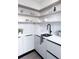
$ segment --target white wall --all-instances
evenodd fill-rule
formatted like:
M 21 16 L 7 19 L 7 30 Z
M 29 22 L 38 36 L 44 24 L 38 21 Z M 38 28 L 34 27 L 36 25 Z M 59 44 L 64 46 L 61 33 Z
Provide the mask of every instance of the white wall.
M 23 35 L 33 34 L 34 32 L 34 28 L 33 24 L 20 24 L 19 23 L 18 28 L 22 28 L 23 30 Z
M 23 16 L 19 15 L 18 18 L 18 22 L 27 22 L 26 19 L 27 19 L 32 22 L 40 22 L 40 19 L 38 18 L 27 16 Z
M 59 12 L 54 14 L 46 16 L 40 18 L 41 21 L 50 22 L 61 22 L 61 12 Z
M 42 24 L 44 23 L 40 24 L 35 24 L 36 29 L 35 30 L 35 34 L 39 35 L 43 33 L 48 33 L 47 26 L 47 24 L 51 24 L 51 28 L 52 32 L 53 35 L 55 31 L 60 30 L 61 30 L 61 23 L 59 22 L 51 22 L 53 23 L 48 23 Z
M 18 7 L 18 13 L 20 14 L 24 14 L 34 16 L 40 16 L 40 13 L 36 11 L 24 8 L 20 7 Z M 22 11 L 24 12 L 21 12 Z
M 58 22 L 59 21 L 59 22 L 61 21 L 61 4 L 60 3 L 56 5 L 55 5 L 56 6 L 56 12 L 53 11 L 54 7 L 53 5 L 51 8 L 46 9 L 41 12 L 40 13 L 41 16 L 43 16 L 43 17 L 40 18 L 41 21 L 46 21 L 46 22 Z M 43 16 L 43 15 L 47 15 L 47 16 Z M 48 15 L 47 15 L 48 14 Z
M 61 19 L 61 12 L 54 14 L 47 17 L 46 18 L 47 20 L 46 21 L 50 22 L 54 22 L 59 21 L 60 23 Z
M 54 13 L 53 8 L 54 10 L 54 6 L 53 6 L 50 8 L 48 8 L 40 12 L 41 17 L 43 15 Z M 56 13 L 58 11 L 61 11 L 61 3 L 60 3 L 56 5 L 55 4 L 56 9 Z

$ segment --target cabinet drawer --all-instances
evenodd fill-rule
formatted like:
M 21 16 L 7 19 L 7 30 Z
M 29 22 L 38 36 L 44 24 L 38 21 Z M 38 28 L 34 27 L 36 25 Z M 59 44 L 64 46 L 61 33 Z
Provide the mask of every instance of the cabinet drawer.
M 57 59 L 49 53 L 47 51 L 47 59 Z
M 61 46 L 57 45 L 54 43 L 47 41 L 47 50 L 49 51 L 60 59 L 61 59 Z

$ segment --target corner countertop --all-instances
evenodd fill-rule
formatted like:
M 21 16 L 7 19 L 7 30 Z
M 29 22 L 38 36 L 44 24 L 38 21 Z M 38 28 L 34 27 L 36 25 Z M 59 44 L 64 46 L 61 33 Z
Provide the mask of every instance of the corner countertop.
M 61 37 L 59 36 L 53 35 L 49 37 L 43 37 L 46 39 L 59 44 L 61 45 Z

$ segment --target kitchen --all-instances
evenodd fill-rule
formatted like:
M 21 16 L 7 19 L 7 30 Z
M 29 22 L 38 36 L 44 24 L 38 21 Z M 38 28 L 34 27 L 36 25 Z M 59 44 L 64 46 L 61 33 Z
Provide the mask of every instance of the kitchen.
M 18 58 L 21 59 L 61 59 L 61 0 L 19 0 L 18 3 Z

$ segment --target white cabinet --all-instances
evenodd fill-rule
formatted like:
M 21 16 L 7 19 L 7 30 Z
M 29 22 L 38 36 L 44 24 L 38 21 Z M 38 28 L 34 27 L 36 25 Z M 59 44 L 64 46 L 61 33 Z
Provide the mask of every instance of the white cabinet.
M 40 44 L 40 41 L 41 39 L 40 39 L 40 36 L 35 36 L 35 44 L 34 45 L 35 45 L 35 49 L 44 59 L 61 59 L 61 46 L 58 45 L 47 40 L 47 39 L 44 39 L 42 44 Z M 48 53 L 47 51 L 51 52 L 51 53 Z M 50 55 L 53 54 L 53 55 Z M 57 56 L 55 57 L 55 56 Z M 53 56 L 54 55 L 54 56 Z
M 41 56 L 41 52 L 40 43 L 40 36 L 36 35 L 35 36 L 34 41 L 35 39 L 34 44 L 35 49 Z
M 35 45 L 34 43 L 35 47 L 35 50 L 45 59 L 46 59 L 47 56 L 46 51 L 47 46 L 46 45 L 46 41 L 45 39 L 41 45 L 40 43 L 40 39 L 41 41 L 40 36 L 35 36 Z
M 47 59 L 57 59 L 49 53 L 47 51 Z
M 61 59 L 61 46 L 58 45 L 54 43 L 47 41 L 47 50 L 49 51 L 60 59 Z M 47 57 L 49 57 L 48 55 Z M 52 57 L 53 57 L 53 56 L 52 55 Z
M 39 50 L 40 42 L 40 37 L 35 35 L 34 42 L 34 46 L 36 50 L 36 52 L 37 50 L 39 54 Z
M 43 39 L 43 42 L 40 46 L 40 53 L 44 59 L 48 58 L 47 57 L 47 53 L 46 55 L 47 50 L 46 52 L 47 46 L 46 41 L 47 40 Z
M 23 36 L 19 38 L 18 39 L 18 54 L 19 56 L 29 51 L 34 49 L 34 41 L 33 36 Z

